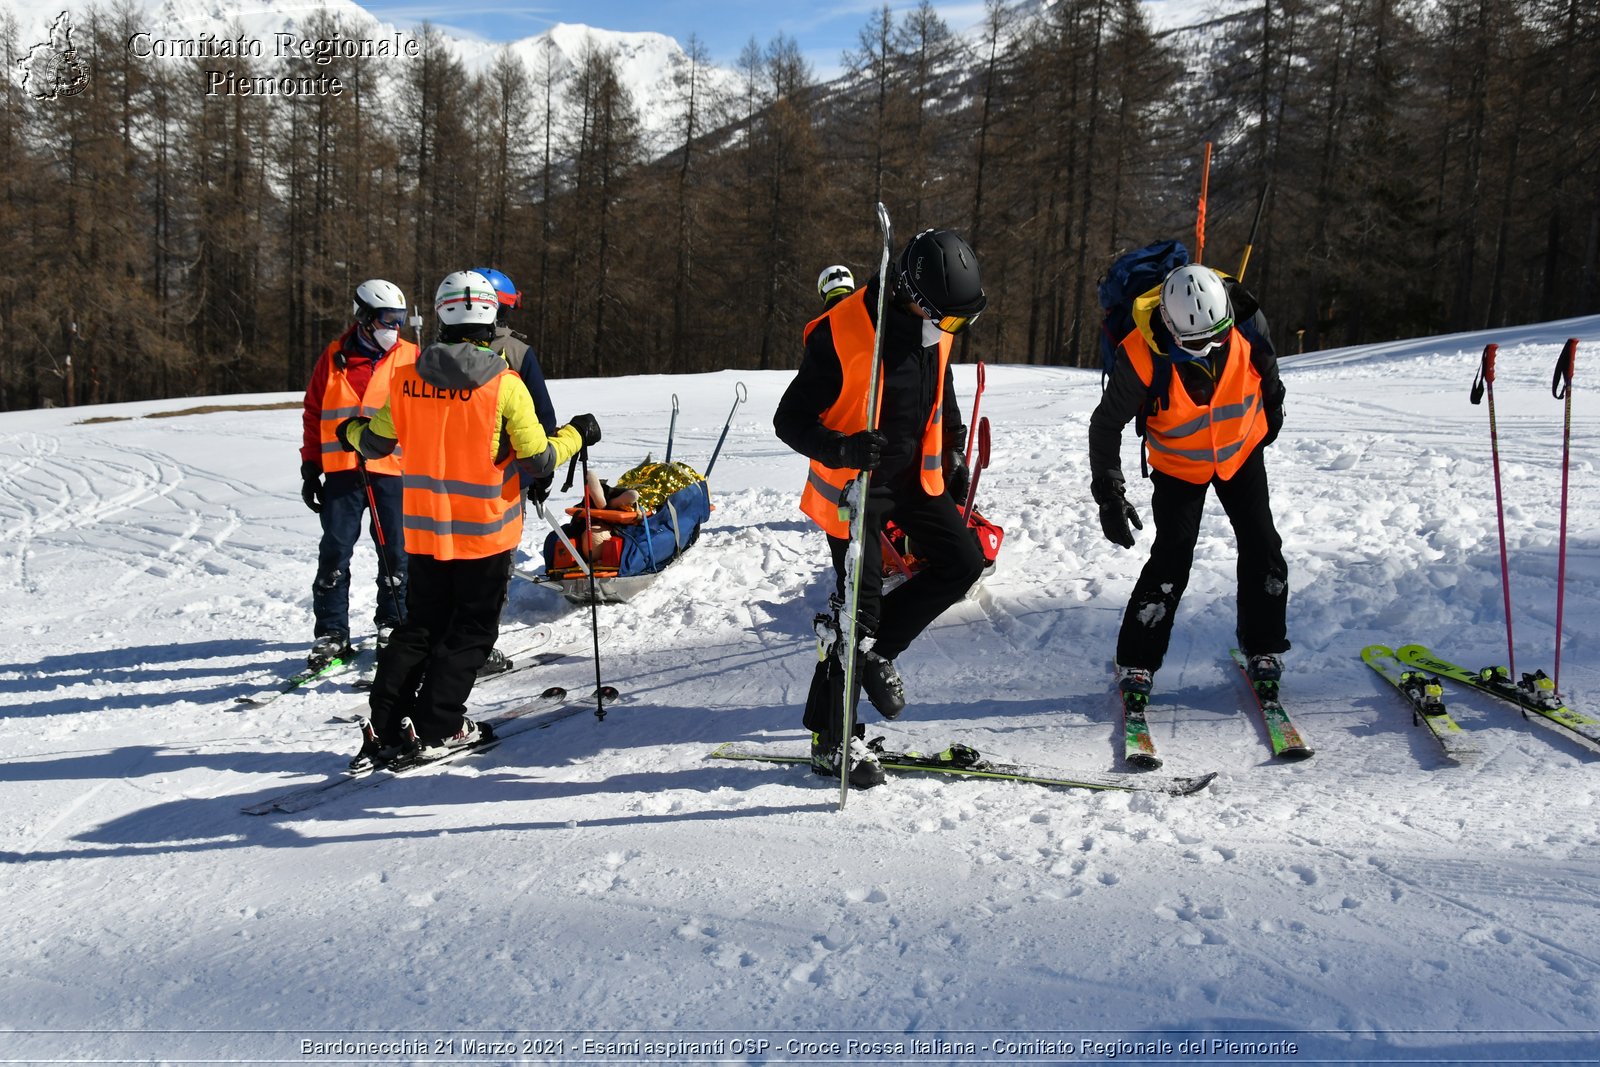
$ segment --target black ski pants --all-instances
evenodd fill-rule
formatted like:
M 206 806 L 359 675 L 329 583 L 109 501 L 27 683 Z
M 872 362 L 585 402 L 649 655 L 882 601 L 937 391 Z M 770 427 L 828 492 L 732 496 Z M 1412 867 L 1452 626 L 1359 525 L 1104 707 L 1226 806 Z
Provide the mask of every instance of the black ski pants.
M 1196 485 L 1157 471 L 1152 472 L 1152 515 L 1156 534 L 1151 554 L 1138 579 L 1123 618 L 1115 658 L 1121 666 L 1157 670 L 1163 664 L 1179 603 L 1188 583 L 1208 488 L 1214 488 L 1235 533 L 1238 551 L 1236 637 L 1240 648 L 1249 654 L 1280 653 L 1291 648 L 1286 636 L 1287 567 L 1272 515 L 1262 449 L 1256 449 L 1231 479 Z
M 498 637 L 499 619 L 507 598 L 512 562 L 511 550 L 481 559 L 439 560 L 427 555 L 410 555 L 405 621 L 392 633 L 389 645 L 380 655 L 370 699 L 373 725 L 384 742 L 398 740 L 400 718 L 410 716 L 422 741 L 437 741 L 459 732 L 478 669 L 484 664 Z
M 936 618 L 964 596 L 981 574 L 986 563 L 975 536 L 963 521 L 961 511 L 948 494 L 928 495 L 915 471 L 869 487 L 865 527 L 866 532 L 858 612 L 859 624 L 875 636 L 874 652 L 888 659 L 895 659 Z M 907 536 L 924 566 L 887 595 L 883 595 L 882 548 L 879 533 L 891 519 Z M 836 572 L 836 588 L 842 600 L 845 594 L 845 558 L 849 541 L 828 537 Z
M 875 636 L 874 652 L 893 660 L 942 612 L 963 597 L 982 572 L 985 561 L 975 537 L 963 521 L 959 509 L 947 494 L 929 497 L 915 474 L 869 488 L 858 619 L 861 628 Z M 843 727 L 844 689 L 842 650 L 837 648 L 816 666 L 802 722 L 829 750 L 838 743 Z M 881 530 L 892 519 L 915 545 L 924 567 L 885 597 L 883 593 Z M 836 572 L 836 590 L 841 601 L 844 597 L 845 558 L 849 541 L 828 537 Z M 854 733 L 864 733 L 858 714 Z M 860 691 L 860 670 L 855 675 L 857 695 Z
M 379 555 L 375 623 L 379 627 L 396 626 L 402 620 L 408 559 L 403 548 L 402 478 L 390 475 L 367 474 L 385 543 L 378 547 L 378 527 L 370 518 L 368 498 L 357 471 L 340 471 L 325 475 L 320 520 L 323 532 L 319 545 L 318 566 L 312 588 L 312 603 L 315 620 L 314 636 L 350 635 L 349 596 L 352 557 L 365 519 L 374 545 Z

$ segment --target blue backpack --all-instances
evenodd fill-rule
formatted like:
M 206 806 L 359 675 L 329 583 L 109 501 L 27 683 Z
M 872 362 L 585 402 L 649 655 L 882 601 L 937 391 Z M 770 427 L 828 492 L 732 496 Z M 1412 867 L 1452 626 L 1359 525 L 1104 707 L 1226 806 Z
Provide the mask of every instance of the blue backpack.
M 1190 262 L 1190 256 L 1185 245 L 1178 240 L 1164 240 L 1125 253 L 1114 261 L 1099 283 L 1098 294 L 1103 315 L 1100 345 L 1102 360 L 1102 392 L 1109 381 L 1121 342 L 1135 327 L 1133 305 L 1136 298 L 1159 285 L 1171 271 Z M 1165 404 L 1171 376 L 1171 364 L 1167 359 L 1155 358 L 1154 373 L 1136 423 L 1137 434 L 1144 436 L 1146 418 Z

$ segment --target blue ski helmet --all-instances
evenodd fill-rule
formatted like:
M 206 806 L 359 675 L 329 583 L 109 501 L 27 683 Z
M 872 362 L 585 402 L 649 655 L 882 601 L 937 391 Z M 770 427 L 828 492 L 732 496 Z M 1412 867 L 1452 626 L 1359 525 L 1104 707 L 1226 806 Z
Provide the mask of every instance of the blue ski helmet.
M 474 271 L 488 279 L 496 290 L 500 304 L 503 309 L 511 309 L 519 307 L 521 302 L 521 297 L 511 279 L 503 272 L 490 268 L 474 268 Z

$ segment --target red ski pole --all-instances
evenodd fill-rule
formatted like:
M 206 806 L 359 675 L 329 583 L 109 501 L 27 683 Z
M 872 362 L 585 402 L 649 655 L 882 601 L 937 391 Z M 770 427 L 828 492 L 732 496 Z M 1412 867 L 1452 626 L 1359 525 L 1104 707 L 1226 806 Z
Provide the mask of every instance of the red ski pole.
M 969 469 L 971 467 L 975 434 L 977 430 L 979 407 L 985 387 L 985 364 L 980 360 L 976 366 L 976 375 L 977 383 L 969 430 L 969 434 L 964 457 Z
M 963 524 L 969 524 L 974 509 L 976 493 L 981 472 L 989 466 L 990 452 L 990 437 L 988 420 L 985 418 L 978 423 L 978 463 L 971 468 L 971 475 L 968 492 L 963 511 Z
M 1493 468 L 1496 496 L 1500 551 L 1508 647 L 1508 668 L 1512 682 L 1516 680 L 1511 600 L 1501 474 L 1493 392 L 1494 366 L 1497 345 L 1490 343 L 1485 347 L 1479 369 L 1471 390 L 1470 399 L 1474 405 L 1479 404 L 1487 392 Z
M 1559 692 L 1565 580 L 1568 516 L 1570 449 L 1572 409 L 1571 387 L 1575 368 L 1575 354 L 1579 339 L 1572 338 L 1567 340 L 1558 359 L 1552 381 L 1552 393 L 1556 399 L 1565 401 L 1558 563 L 1558 579 L 1555 628 L 1554 688 Z

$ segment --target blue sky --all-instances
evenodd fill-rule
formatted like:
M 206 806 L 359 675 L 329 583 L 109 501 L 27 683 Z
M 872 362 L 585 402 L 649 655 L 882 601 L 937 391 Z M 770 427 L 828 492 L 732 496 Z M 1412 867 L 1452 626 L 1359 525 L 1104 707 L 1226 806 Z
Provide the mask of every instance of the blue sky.
M 818 0 L 814 2 L 738 2 L 734 0 L 591 0 L 587 3 L 504 0 L 461 0 L 456 4 L 433 0 L 402 0 L 362 4 L 379 18 L 402 26 L 427 21 L 495 41 L 510 41 L 540 33 L 557 22 L 578 23 L 614 31 L 656 31 L 686 42 L 691 34 L 698 35 L 717 64 L 731 67 L 752 35 L 763 47 L 781 31 L 795 38 L 820 78 L 839 73 L 841 52 L 857 47 L 857 34 L 883 0 Z M 935 2 L 934 6 L 954 31 L 962 31 L 982 20 L 983 1 Z M 897 14 L 915 6 L 915 0 L 890 0 L 890 8 Z

